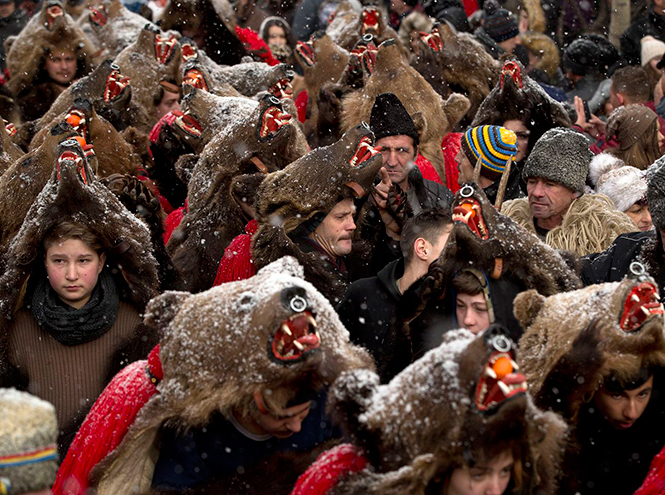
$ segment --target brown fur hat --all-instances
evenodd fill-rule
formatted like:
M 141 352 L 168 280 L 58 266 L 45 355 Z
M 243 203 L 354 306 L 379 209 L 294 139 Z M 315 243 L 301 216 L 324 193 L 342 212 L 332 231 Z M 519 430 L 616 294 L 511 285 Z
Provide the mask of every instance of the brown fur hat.
M 375 63 L 370 75 L 366 74 L 363 88 L 344 97 L 342 113 L 342 129 L 346 131 L 363 121 L 368 121 L 376 97 L 381 93 L 390 92 L 396 95 L 409 113 L 420 133 L 420 153 L 432 163 L 440 177 L 445 181 L 444 159 L 441 149 L 441 138 L 452 130 L 469 108 L 469 99 L 454 92 L 445 101 L 416 70 L 411 67 L 399 48 L 393 41 L 389 40 L 379 45 Z
M 386 385 L 379 385 L 378 376 L 368 371 L 355 371 L 342 374 L 330 391 L 328 409 L 341 424 L 354 443 L 363 450 L 371 466 L 342 480 L 332 493 L 408 493 L 413 494 L 440 493 L 445 479 L 454 468 L 489 460 L 505 450 L 511 450 L 516 462 L 522 466 L 522 485 L 517 493 L 555 493 L 555 483 L 566 430 L 565 424 L 558 415 L 537 410 L 527 393 L 525 376 L 513 372 L 501 379 L 491 378 L 487 371 L 500 357 L 515 360 L 515 345 L 500 327 L 492 327 L 478 337 L 465 330 L 457 330 L 445 334 L 443 343 L 409 366 Z M 502 387 L 503 381 L 510 383 L 509 387 Z
M 540 137 L 548 130 L 557 127 L 571 127 L 572 124 L 564 107 L 558 102 L 552 99 L 534 80 L 529 77 L 521 64 L 515 59 L 505 60 L 501 71 L 500 80 L 481 104 L 471 126 L 490 125 L 502 125 L 507 120 L 521 120 L 531 132 L 529 140 L 529 153 Z
M 529 51 L 542 58 L 536 63 L 535 67 L 544 71 L 551 79 L 556 77 L 557 70 L 560 64 L 559 55 L 559 49 L 554 41 L 548 36 L 539 32 L 531 31 L 521 34 L 522 45 L 526 47 Z
M 147 309 L 147 321 L 163 331 L 164 336 L 160 344 L 160 355 L 164 376 L 158 387 L 158 392 L 140 412 L 121 445 L 105 460 L 98 493 L 129 493 L 128 489 L 137 479 L 128 479 L 144 467 L 159 428 L 166 422 L 184 428 L 205 425 L 213 413 L 251 415 L 255 408 L 255 397 L 262 397 L 272 411 L 280 411 L 304 389 L 315 390 L 331 384 L 342 371 L 373 367 L 372 359 L 365 350 L 350 344 L 348 334 L 330 303 L 310 284 L 302 279 L 303 271 L 293 258 L 283 258 L 260 270 L 256 276 L 242 281 L 227 283 L 196 295 L 179 292 L 168 292 L 151 301 Z M 304 351 L 298 351 L 292 342 L 305 334 L 311 335 Z M 290 338 L 283 330 L 287 325 L 293 334 Z
M 174 36 L 162 32 L 152 24 L 146 24 L 134 43 L 126 47 L 117 57 L 114 62 L 119 66 L 122 73 L 130 78 L 132 89 L 132 100 L 156 121 L 156 109 L 154 101 L 159 100 L 160 90 L 159 82 L 173 82 L 180 87 L 181 81 L 181 48 Z
M 652 279 L 644 274 L 644 267 L 637 263 L 630 267 L 634 273 L 620 282 L 600 284 L 546 298 L 533 291 L 523 292 L 514 301 L 514 310 L 525 331 L 520 343 L 521 355 L 520 364 L 528 379 L 531 393 L 537 398 L 548 392 L 546 384 L 559 365 L 567 360 L 572 362 L 569 356 L 574 353 L 587 328 L 594 326 L 598 329 L 597 341 L 593 346 L 601 353 L 597 368 L 591 365 L 591 356 L 581 356 L 582 360 L 574 371 L 585 379 L 575 385 L 575 392 L 569 396 L 564 392 L 560 398 L 563 402 L 569 402 L 570 415 L 573 419 L 583 400 L 588 400 L 602 383 L 603 379 L 611 374 L 621 380 L 633 378 L 641 369 L 665 366 L 665 339 L 663 335 L 663 306 L 657 302 L 657 287 Z
M 100 241 L 104 248 L 110 265 L 116 265 L 128 291 L 128 297 L 138 310 L 142 311 L 148 300 L 157 295 L 158 286 L 157 263 L 152 253 L 149 231 L 146 226 L 127 210 L 110 191 L 98 182 L 81 147 L 75 139 L 68 139 L 61 142 L 51 164 L 51 176 L 41 192 L 30 208 L 18 233 L 7 251 L 5 262 L 6 268 L 0 280 L 0 309 L 4 318 L 10 318 L 20 302 L 24 285 L 30 276 L 43 261 L 40 255 L 43 251 L 42 242 L 49 230 L 59 223 L 66 220 L 85 225 Z
M 234 237 L 242 233 L 247 220 L 236 198 L 232 194 L 234 182 L 247 175 L 264 174 L 280 170 L 306 153 L 307 145 L 301 130 L 288 113 L 283 112 L 282 103 L 273 96 L 267 94 L 249 115 L 242 116 L 234 110 L 235 121 L 227 127 L 225 132 L 219 132 L 208 144 L 193 168 L 188 187 L 188 211 L 180 225 L 169 240 L 168 249 L 176 266 L 181 272 L 189 290 L 205 290 L 211 286 L 224 250 Z M 238 109 L 229 104 L 227 108 Z
M 85 76 L 90 70 L 94 48 L 83 32 L 69 15 L 64 11 L 63 4 L 58 0 L 48 0 L 43 2 L 41 11 L 33 17 L 14 40 L 4 45 L 7 55 L 7 68 L 11 77 L 7 83 L 8 89 L 16 96 L 31 87 L 42 70 L 43 63 L 48 53 L 57 49 L 69 49 L 76 54 L 78 66 L 76 77 Z

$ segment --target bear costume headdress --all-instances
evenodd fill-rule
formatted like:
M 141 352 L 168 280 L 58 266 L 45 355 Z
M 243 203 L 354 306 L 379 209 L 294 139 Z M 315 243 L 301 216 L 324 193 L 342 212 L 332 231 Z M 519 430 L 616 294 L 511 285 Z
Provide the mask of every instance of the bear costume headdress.
M 317 389 L 330 385 L 342 371 L 374 367 L 366 351 L 349 343 L 349 335 L 329 302 L 309 283 L 302 279 L 303 271 L 293 258 L 282 258 L 261 270 L 251 279 L 225 284 L 196 295 L 182 292 L 168 292 L 156 298 L 148 305 L 147 320 L 162 331 L 164 336 L 158 348 L 151 354 L 152 363 L 142 362 L 135 372 L 146 375 L 145 366 L 159 374 L 157 389 L 139 412 L 120 444 L 94 471 L 92 481 L 100 494 L 129 493 L 135 488 L 146 490 L 152 477 L 149 451 L 155 447 L 160 427 L 167 422 L 183 429 L 205 425 L 213 413 L 248 415 L 256 398 L 260 397 L 270 410 L 279 411 L 304 388 Z M 108 387 L 87 418 L 59 474 L 63 484 L 70 473 L 76 472 L 77 458 L 88 464 L 87 470 L 77 475 L 84 484 L 93 464 L 110 444 L 99 447 L 93 439 L 107 440 L 105 426 L 93 427 L 106 421 L 104 403 L 114 411 L 113 401 L 128 402 L 117 395 L 119 390 L 130 391 L 124 395 L 131 396 L 140 385 L 116 380 Z M 157 351 L 162 365 L 156 366 L 155 355 Z M 139 379 L 122 372 L 127 380 Z M 91 451 L 98 458 L 89 462 Z
M 567 426 L 558 415 L 537 409 L 526 392 L 526 378 L 518 372 L 514 344 L 500 327 L 493 326 L 478 337 L 466 330 L 457 330 L 446 334 L 443 343 L 406 368 L 387 385 L 380 385 L 377 374 L 362 370 L 343 373 L 331 390 L 328 408 L 343 426 L 356 452 L 345 452 L 346 466 L 334 465 L 340 448 L 325 453 L 300 479 L 293 493 L 357 494 L 365 493 L 410 494 L 441 493 L 446 479 L 455 468 L 487 461 L 509 449 L 516 463 L 522 466 L 520 493 L 555 493 L 557 473 Z

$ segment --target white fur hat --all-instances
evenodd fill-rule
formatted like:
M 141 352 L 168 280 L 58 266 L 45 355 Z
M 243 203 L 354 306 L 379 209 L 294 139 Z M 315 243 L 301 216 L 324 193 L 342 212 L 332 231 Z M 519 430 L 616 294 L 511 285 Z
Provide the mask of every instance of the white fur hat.
M 602 153 L 593 157 L 589 166 L 589 178 L 594 187 L 598 187 L 598 182 L 601 176 L 608 172 L 608 171 L 620 168 L 626 165 L 624 161 L 608 153 Z
M 613 202 L 618 210 L 624 212 L 628 210 L 632 205 L 645 197 L 647 188 L 647 184 L 644 171 L 631 166 L 623 166 L 619 168 L 610 170 L 602 175 L 598 180 L 596 193 L 607 195 Z
M 660 58 L 665 52 L 665 43 L 657 39 L 652 36 L 646 36 L 641 39 L 641 66 L 644 67 L 649 63 L 649 61 L 656 57 Z

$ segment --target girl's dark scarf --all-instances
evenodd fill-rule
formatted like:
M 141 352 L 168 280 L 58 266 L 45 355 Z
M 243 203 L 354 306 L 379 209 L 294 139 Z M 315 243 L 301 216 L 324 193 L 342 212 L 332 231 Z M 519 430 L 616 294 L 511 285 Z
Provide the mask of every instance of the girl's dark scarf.
M 82 309 L 76 309 L 61 300 L 51 286 L 46 276 L 38 282 L 33 295 L 31 311 L 39 326 L 45 329 L 61 344 L 71 346 L 82 344 L 97 339 L 107 332 L 115 322 L 119 307 L 119 295 L 112 276 L 103 270 L 93 291 L 90 299 Z

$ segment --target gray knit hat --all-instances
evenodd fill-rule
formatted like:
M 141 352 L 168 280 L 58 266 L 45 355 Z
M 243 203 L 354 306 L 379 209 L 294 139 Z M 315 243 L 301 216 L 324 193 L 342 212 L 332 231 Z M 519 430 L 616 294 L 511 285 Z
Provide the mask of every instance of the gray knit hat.
M 653 225 L 659 230 L 665 229 L 665 155 L 657 160 L 646 170 L 647 188 L 646 194 Z
M 531 177 L 537 177 L 547 179 L 562 185 L 576 192 L 583 192 L 590 162 L 593 155 L 589 149 L 586 139 L 582 134 L 572 129 L 559 127 L 548 130 L 536 143 L 526 162 L 522 175 L 525 182 Z
M 29 394 L 12 389 L 0 389 L 0 493 L 11 495 L 45 490 L 51 488 L 58 470 L 57 439 L 58 432 L 55 409 L 50 403 Z

